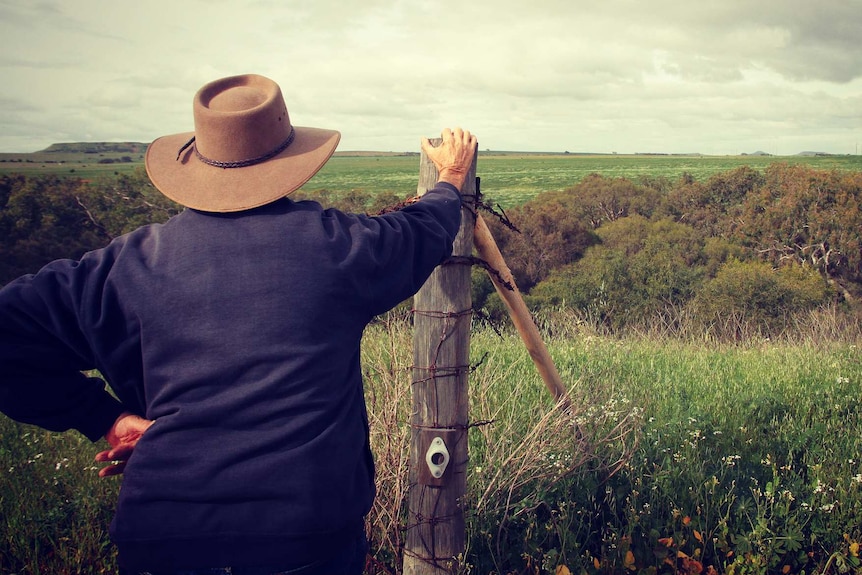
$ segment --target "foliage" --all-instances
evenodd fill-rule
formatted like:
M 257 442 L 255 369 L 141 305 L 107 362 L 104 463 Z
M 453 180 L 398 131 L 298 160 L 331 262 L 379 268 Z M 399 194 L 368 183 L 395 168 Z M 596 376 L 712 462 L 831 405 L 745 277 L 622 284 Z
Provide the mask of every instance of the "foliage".
M 709 327 L 715 319 L 715 304 L 704 305 L 705 294 L 720 287 L 722 280 L 709 286 L 729 258 L 744 262 L 765 261 L 782 270 L 787 262 L 803 263 L 823 276 L 832 289 L 819 291 L 823 307 L 839 303 L 842 313 L 862 314 L 862 171 L 840 170 L 827 171 L 770 160 L 761 171 L 745 164 L 712 173 L 700 181 L 686 171 L 675 180 L 643 170 L 634 180 L 610 174 L 586 173 L 574 185 L 539 194 L 508 209 L 508 217 L 520 233 L 514 233 L 490 214 L 486 219 L 519 286 L 536 310 L 548 306 L 572 308 L 594 325 L 613 330 L 643 329 L 659 318 L 671 329 L 681 315 L 705 314 L 699 321 Z M 0 284 L 37 269 L 56 257 L 76 257 L 138 226 L 167 219 L 179 208 L 155 191 L 141 168 L 134 172 L 89 181 L 55 176 L 29 177 L 14 175 L 0 177 Z M 416 156 L 338 158 L 322 169 L 319 182 L 339 182 L 337 188 L 303 188 L 295 197 L 313 199 L 344 210 L 374 214 L 401 203 L 415 178 Z M 748 312 L 770 304 L 751 305 L 745 299 L 750 291 L 723 286 L 721 319 L 741 325 L 745 333 L 765 333 L 788 324 Z M 482 156 L 492 172 L 483 178 L 483 189 L 496 193 L 498 178 L 525 177 L 516 166 L 538 165 L 543 171 L 532 173 L 536 181 L 575 160 L 561 156 L 536 159 Z M 484 273 L 474 273 L 474 301 L 493 319 L 505 318 L 505 308 Z M 768 311 L 771 318 L 787 317 L 816 304 L 785 297 L 770 300 L 782 308 Z M 701 174 L 695 165 L 676 159 L 677 165 Z M 395 171 L 380 170 L 382 164 L 399 166 Z M 594 165 L 610 165 L 607 157 Z M 784 270 L 772 280 L 791 272 Z
M 645 574 L 861 573 L 862 507 L 860 378 L 858 301 L 862 294 L 862 170 L 831 171 L 773 161 L 754 168 L 705 158 L 674 159 L 674 172 L 636 159 L 590 158 L 574 167 L 574 157 L 484 158 L 483 190 L 506 207 L 522 234 L 516 235 L 486 217 L 541 324 L 559 337 L 549 344 L 583 411 L 580 422 L 605 449 L 587 454 L 547 399 L 528 358 L 512 334 L 475 330 L 471 402 L 476 426 L 470 433 L 468 566 L 473 573 L 618 573 Z M 0 420 L 0 571 L 12 573 L 110 573 L 116 568 L 106 532 L 118 482 L 96 479 L 91 455 L 99 448 L 76 436 L 44 432 Z M 55 174 L 0 177 L 0 284 L 58 257 L 76 257 L 140 225 L 165 220 L 180 208 L 155 191 L 142 169 L 91 181 Z M 401 320 L 375 323 L 363 348 L 373 448 L 378 461 L 378 497 L 368 523 L 375 573 L 395 573 L 400 567 L 406 474 L 406 425 L 409 415 L 409 336 Z M 381 158 L 334 158 L 302 193 L 327 205 L 373 214 L 404 199 L 415 182 L 416 157 L 398 157 L 393 172 L 380 171 Z M 483 269 L 473 269 L 475 304 L 505 314 Z M 659 333 L 663 339 L 605 339 L 602 334 L 622 334 Z
M 678 186 L 669 191 L 663 210 L 677 221 L 687 224 L 711 237 L 729 237 L 729 224 L 739 218 L 741 207 L 748 195 L 762 185 L 764 179 L 762 174 L 748 166 L 742 166 L 730 171 L 713 175 L 703 183 L 688 177 L 681 178 Z
M 89 250 L 102 245 L 105 241 L 98 230 L 88 224 L 86 217 L 75 199 L 81 184 L 72 180 L 48 177 L 35 179 L 21 176 L 2 176 L 0 183 L 0 234 L 4 239 L 0 246 L 0 284 L 22 274 L 35 271 L 43 265 L 59 257 L 79 257 Z
M 552 270 L 576 261 L 582 256 L 587 248 L 599 241 L 592 229 L 582 224 L 574 204 L 557 197 L 548 197 L 539 202 L 532 202 L 511 210 L 507 214 L 509 220 L 518 229 L 520 233 L 508 233 L 503 224 L 494 218 L 487 218 L 488 226 L 506 260 L 518 287 L 524 291 L 529 291 L 532 287 L 546 278 Z
M 699 322 L 714 337 L 739 337 L 743 334 L 775 335 L 788 328 L 797 312 L 837 304 L 852 317 L 862 310 L 862 172 L 813 170 L 802 166 L 774 162 L 762 173 L 746 166 L 713 175 L 703 183 L 685 175 L 675 184 L 642 178 L 639 186 L 627 180 L 593 175 L 564 192 L 546 193 L 510 212 L 511 218 L 521 229 L 522 238 L 512 239 L 509 231 L 498 225 L 492 229 L 533 310 L 573 308 L 591 325 L 612 330 L 643 330 L 660 319 L 670 330 L 684 318 L 689 327 Z M 505 310 L 483 283 L 477 299 L 491 317 L 502 317 Z M 599 241 L 567 238 L 566 232 L 579 226 L 594 230 Z M 530 225 L 533 213 L 545 216 L 540 226 Z M 738 263 L 723 269 L 729 259 Z M 700 316 L 694 322 L 682 317 Z M 771 267 L 755 265 L 767 261 Z
M 315 200 L 325 207 L 333 207 L 346 212 L 357 213 L 363 213 L 374 215 L 407 199 L 392 192 L 383 192 L 376 194 L 371 194 L 356 189 L 340 192 L 325 189 L 312 192 L 304 191 L 298 192 L 291 198 L 297 200 Z
M 775 265 L 785 261 L 790 261 L 808 264 L 838 286 L 846 297 L 855 299 L 862 295 L 862 213 L 862 172 L 817 171 L 777 163 L 766 170 L 763 186 L 747 196 L 741 220 L 734 231 L 744 246 L 749 247 Z
M 707 330 L 726 330 L 729 325 L 734 330 L 737 325 L 733 318 L 743 318 L 761 334 L 778 334 L 794 325 L 788 321 L 797 312 L 815 309 L 828 299 L 831 292 L 823 278 L 813 268 L 795 264 L 785 265 L 777 269 L 764 262 L 753 261 L 743 262 L 732 258 L 722 266 L 714 277 L 702 285 L 692 302 Z M 721 333 L 725 338 L 738 339 L 738 333 Z
M 531 292 L 530 303 L 534 308 L 568 306 L 581 310 L 596 323 L 616 327 L 651 317 L 664 308 L 682 305 L 691 297 L 703 275 L 706 261 L 705 242 L 688 226 L 667 220 L 651 221 L 635 214 L 599 228 L 598 233 L 602 241 L 601 245 L 591 248 L 580 261 L 557 272 Z
M 168 199 L 155 189 L 145 172 L 140 169 L 131 174 L 120 174 L 112 178 L 100 178 L 80 187 L 76 194 L 76 201 L 87 217 L 87 223 L 97 229 L 108 239 L 130 232 L 141 226 L 166 220 L 180 211 L 182 207 Z
M 154 189 L 143 170 L 132 174 L 91 182 L 54 176 L 28 177 L 18 175 L 0 176 L 0 234 L 4 239 L 0 246 L 0 285 L 26 273 L 33 273 L 52 260 L 60 258 L 78 258 L 88 251 L 104 246 L 113 238 L 144 224 L 165 220 L 179 209 Z

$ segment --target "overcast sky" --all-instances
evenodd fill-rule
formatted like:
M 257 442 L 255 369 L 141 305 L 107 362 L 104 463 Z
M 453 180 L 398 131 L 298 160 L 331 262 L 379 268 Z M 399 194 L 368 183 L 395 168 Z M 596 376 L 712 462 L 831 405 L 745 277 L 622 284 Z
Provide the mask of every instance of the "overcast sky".
M 252 72 L 270 77 L 281 85 L 293 124 L 341 130 L 340 150 L 419 151 L 419 137 L 437 135 L 444 126 L 462 125 L 477 134 L 482 149 L 538 151 L 643 152 L 729 154 L 759 151 L 785 155 L 802 151 L 862 154 L 862 0 L 595 0 L 589 3 L 578 0 L 147 0 L 138 2 L 93 0 L 0 0 L 0 152 L 33 152 L 59 141 L 150 141 L 161 135 L 192 130 L 191 100 L 200 85 L 223 76 Z

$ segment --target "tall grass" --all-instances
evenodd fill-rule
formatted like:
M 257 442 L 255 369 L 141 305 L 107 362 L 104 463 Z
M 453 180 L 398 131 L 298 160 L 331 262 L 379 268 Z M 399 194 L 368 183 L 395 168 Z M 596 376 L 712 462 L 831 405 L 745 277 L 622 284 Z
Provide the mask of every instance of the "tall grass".
M 465 508 L 469 538 L 464 571 L 475 573 L 593 573 L 833 573 L 859 571 L 859 545 L 862 540 L 862 409 L 859 402 L 862 365 L 855 337 L 823 338 L 837 327 L 809 317 L 809 335 L 781 341 L 757 339 L 729 344 L 686 338 L 613 338 L 591 330 L 589 325 L 557 318 L 545 321 L 550 351 L 576 399 L 579 436 L 570 418 L 555 408 L 518 337 L 504 329 L 502 334 L 477 326 L 472 337 L 470 464 Z M 91 459 L 98 447 L 73 434 L 51 434 L 2 419 L 0 423 L 0 573 L 111 573 L 115 562 L 105 534 L 119 482 L 98 479 Z M 410 410 L 411 335 L 408 318 L 393 314 L 370 326 L 364 341 L 363 362 L 378 478 L 378 496 L 367 524 L 372 543 L 368 573 L 398 573 L 404 533 Z
M 115 573 L 114 552 L 106 534 L 117 492 L 118 482 L 99 480 L 93 457 L 97 449 L 84 437 L 75 433 L 59 434 L 17 424 L 4 417 L 0 417 L 0 531 L 0 574 L 92 574 Z

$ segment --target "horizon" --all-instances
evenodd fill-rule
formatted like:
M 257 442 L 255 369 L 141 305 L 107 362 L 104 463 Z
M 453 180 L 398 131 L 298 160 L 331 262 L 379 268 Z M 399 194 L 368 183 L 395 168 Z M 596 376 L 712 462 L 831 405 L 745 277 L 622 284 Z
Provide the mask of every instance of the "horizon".
M 478 149 L 479 155 L 490 154 L 566 155 L 581 156 L 689 156 L 719 157 L 724 156 L 762 156 L 785 157 L 821 155 L 828 156 L 850 156 L 859 155 L 858 147 L 855 153 L 832 153 L 819 150 L 807 149 L 795 153 L 781 154 L 772 153 L 766 150 L 756 150 L 749 152 L 744 152 L 720 154 L 709 154 L 695 151 L 683 152 L 666 152 L 650 151 L 628 152 L 607 152 L 584 150 L 557 150 L 545 149 L 529 150 L 507 149 Z M 43 148 L 29 152 L 25 151 L 0 152 L 0 156 L 64 153 L 87 153 L 82 151 L 68 151 L 50 150 L 54 147 L 69 146 L 104 145 L 119 145 L 123 144 L 149 146 L 150 142 L 126 140 L 87 140 L 77 141 L 54 142 Z M 354 154 L 375 155 L 420 155 L 420 150 L 392 150 L 352 149 L 346 150 L 336 149 L 333 156 L 341 156 Z M 122 153 L 116 150 L 111 153 Z

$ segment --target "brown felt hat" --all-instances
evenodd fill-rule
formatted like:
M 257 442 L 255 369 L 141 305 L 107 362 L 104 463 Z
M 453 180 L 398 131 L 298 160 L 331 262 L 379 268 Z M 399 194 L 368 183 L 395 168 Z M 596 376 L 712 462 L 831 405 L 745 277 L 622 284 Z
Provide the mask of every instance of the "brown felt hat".
M 280 88 L 274 81 L 262 76 L 249 74 L 224 78 L 208 83 L 199 90 L 193 99 L 194 132 L 164 136 L 155 140 L 148 148 L 145 161 L 147 172 L 154 185 L 167 197 L 187 207 L 210 212 L 232 212 L 254 208 L 277 200 L 300 188 L 329 160 L 340 139 L 340 133 L 333 130 L 292 126 Z

